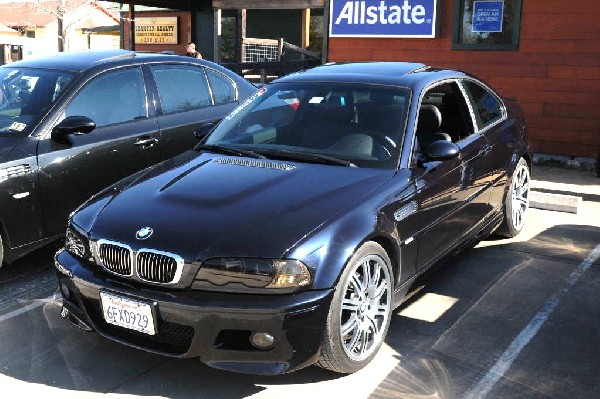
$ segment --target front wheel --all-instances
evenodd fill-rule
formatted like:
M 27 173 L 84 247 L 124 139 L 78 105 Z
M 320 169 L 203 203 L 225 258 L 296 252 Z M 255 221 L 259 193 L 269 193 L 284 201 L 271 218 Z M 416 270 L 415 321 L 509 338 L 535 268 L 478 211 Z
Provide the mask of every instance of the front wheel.
M 363 368 L 374 358 L 385 338 L 390 323 L 393 283 L 390 259 L 384 249 L 376 242 L 367 242 L 358 249 L 346 266 L 336 287 L 330 307 L 319 360 L 316 365 L 340 373 L 353 373 Z
M 0 233 L 0 268 L 2 267 L 3 263 L 4 250 L 2 236 Z
M 521 157 L 511 178 L 509 188 L 505 199 L 504 210 L 504 218 L 502 223 L 496 233 L 502 236 L 509 238 L 514 237 L 520 233 L 524 225 L 529 205 L 530 181 L 530 172 L 526 161 Z

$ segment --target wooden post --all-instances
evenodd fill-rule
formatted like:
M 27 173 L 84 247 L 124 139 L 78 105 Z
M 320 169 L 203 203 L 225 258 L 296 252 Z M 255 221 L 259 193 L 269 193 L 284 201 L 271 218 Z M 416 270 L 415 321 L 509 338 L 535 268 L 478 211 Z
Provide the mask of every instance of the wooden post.
M 279 38 L 278 41 L 278 57 L 277 61 L 281 61 L 282 60 L 284 45 L 284 40 L 283 38 Z
M 236 46 L 236 62 L 240 63 L 244 61 L 245 57 L 245 50 L 243 44 L 243 42 L 246 37 L 246 9 L 236 10 L 236 30 L 235 34 Z
M 134 3 L 130 2 L 129 5 L 129 11 L 130 25 L 129 23 L 130 29 L 130 39 L 129 48 L 131 51 L 135 51 L 135 21 L 134 23 L 135 17 L 135 7 Z
M 306 9 L 302 10 L 302 38 L 301 47 L 304 48 L 308 48 L 310 44 L 310 28 L 311 10 L 309 9 Z
M 213 61 L 217 63 L 221 62 L 221 48 L 222 28 L 221 30 L 222 24 L 222 14 L 221 9 L 217 9 L 212 13 L 214 14 L 213 23 L 214 40 L 213 43 Z

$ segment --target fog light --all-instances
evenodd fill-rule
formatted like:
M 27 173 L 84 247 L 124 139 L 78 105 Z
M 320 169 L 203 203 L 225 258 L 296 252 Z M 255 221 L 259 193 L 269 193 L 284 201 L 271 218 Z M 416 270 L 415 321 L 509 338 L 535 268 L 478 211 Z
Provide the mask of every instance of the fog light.
M 267 333 L 261 332 L 253 333 L 250 338 L 251 344 L 259 349 L 268 349 L 274 346 L 275 342 L 275 338 L 271 335 Z

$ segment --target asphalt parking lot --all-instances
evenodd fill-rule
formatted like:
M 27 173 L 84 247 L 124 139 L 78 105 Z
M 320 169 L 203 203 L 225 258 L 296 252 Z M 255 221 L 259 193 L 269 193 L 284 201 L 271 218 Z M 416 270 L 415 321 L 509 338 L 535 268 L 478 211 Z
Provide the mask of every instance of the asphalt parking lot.
M 582 196 L 583 202 L 578 214 L 531 209 L 526 227 L 519 237 L 509 240 L 489 239 L 442 264 L 416 294 L 395 312 L 386 343 L 377 357 L 367 368 L 351 376 L 339 376 L 313 366 L 289 375 L 270 377 L 234 374 L 211 369 L 194 359 L 175 360 L 123 347 L 94 334 L 80 331 L 61 319 L 51 261 L 54 248 L 42 249 L 11 266 L 0 269 L 0 391 L 5 398 L 11 392 L 23 397 L 65 398 L 128 397 L 204 398 L 287 398 L 332 395 L 350 398 L 583 398 L 600 397 L 600 300 L 600 180 L 588 172 L 541 167 L 534 171 L 534 187 L 541 191 Z

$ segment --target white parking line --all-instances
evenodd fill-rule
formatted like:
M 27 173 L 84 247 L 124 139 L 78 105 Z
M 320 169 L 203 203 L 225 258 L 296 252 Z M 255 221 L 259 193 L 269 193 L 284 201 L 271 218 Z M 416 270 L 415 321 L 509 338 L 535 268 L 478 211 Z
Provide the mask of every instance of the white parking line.
M 18 316 L 31 310 L 44 305 L 48 303 L 57 299 L 56 293 L 55 295 L 45 298 L 36 300 L 33 302 L 25 306 L 2 315 L 0 315 L 0 323 L 8 320 Z
M 506 351 L 503 353 L 494 365 L 479 382 L 465 397 L 469 399 L 477 399 L 486 397 L 497 382 L 501 379 L 524 348 L 537 333 L 542 326 L 566 295 L 579 279 L 583 273 L 589 269 L 592 265 L 600 256 L 600 244 L 598 244 L 582 263 L 569 276 L 566 286 L 555 293 L 545 305 L 531 320 L 528 324 L 513 341 Z

